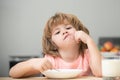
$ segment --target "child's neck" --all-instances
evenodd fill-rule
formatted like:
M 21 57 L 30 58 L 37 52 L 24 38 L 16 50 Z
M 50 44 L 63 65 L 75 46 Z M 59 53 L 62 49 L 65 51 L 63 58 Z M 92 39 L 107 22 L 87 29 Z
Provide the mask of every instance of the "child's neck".
M 68 50 L 64 51 L 66 50 L 60 50 L 59 52 L 61 56 L 62 59 L 68 62 L 71 62 L 76 60 L 79 56 L 79 50 L 74 49 L 70 49 Z

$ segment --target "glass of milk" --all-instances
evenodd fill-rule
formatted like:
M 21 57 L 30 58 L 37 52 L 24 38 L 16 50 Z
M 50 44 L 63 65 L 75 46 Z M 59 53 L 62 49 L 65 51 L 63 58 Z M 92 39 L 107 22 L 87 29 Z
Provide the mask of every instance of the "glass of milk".
M 120 80 L 120 56 L 118 55 L 114 55 L 112 56 L 104 56 L 104 58 L 102 60 L 102 72 L 103 80 Z

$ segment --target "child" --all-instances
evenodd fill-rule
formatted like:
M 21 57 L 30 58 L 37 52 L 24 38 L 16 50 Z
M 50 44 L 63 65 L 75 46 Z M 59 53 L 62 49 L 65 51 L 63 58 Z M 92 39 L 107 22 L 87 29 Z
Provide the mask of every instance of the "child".
M 83 73 L 79 75 L 82 76 L 86 76 L 91 74 L 91 73 L 95 76 L 101 76 L 101 60 L 102 58 L 100 54 L 98 49 L 93 40 L 89 34 L 89 32 L 87 28 L 81 23 L 77 17 L 71 14 L 59 13 L 57 13 L 49 19 L 45 27 L 43 34 L 43 41 L 42 41 L 44 57 L 42 58 L 34 58 L 17 64 L 13 67 L 11 69 L 9 73 L 11 77 L 17 78 L 30 76 L 41 73 L 42 72 L 49 69 L 82 69 L 83 71 Z

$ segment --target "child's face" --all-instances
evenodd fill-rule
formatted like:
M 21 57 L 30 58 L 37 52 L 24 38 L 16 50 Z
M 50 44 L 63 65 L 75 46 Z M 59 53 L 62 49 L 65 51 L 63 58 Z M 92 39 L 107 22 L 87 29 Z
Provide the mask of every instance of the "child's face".
M 67 44 L 72 44 L 76 42 L 74 36 L 75 31 L 76 33 L 76 29 L 71 25 L 66 25 L 63 24 L 59 25 L 55 27 L 54 28 L 52 32 L 52 41 L 59 47 L 57 48 L 62 48 L 66 46 L 70 46 Z

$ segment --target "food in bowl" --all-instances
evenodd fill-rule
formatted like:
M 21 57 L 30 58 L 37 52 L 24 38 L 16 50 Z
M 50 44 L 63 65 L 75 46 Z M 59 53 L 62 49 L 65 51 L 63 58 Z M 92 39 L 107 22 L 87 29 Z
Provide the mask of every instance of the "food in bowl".
M 78 76 L 82 71 L 82 69 L 51 69 L 53 70 L 49 70 L 42 72 L 46 77 L 51 78 L 74 78 Z

